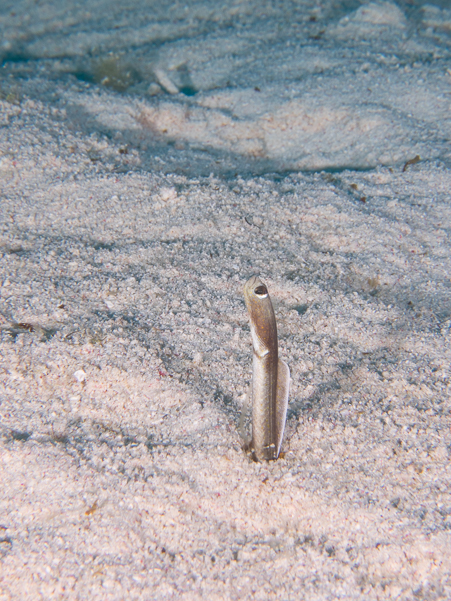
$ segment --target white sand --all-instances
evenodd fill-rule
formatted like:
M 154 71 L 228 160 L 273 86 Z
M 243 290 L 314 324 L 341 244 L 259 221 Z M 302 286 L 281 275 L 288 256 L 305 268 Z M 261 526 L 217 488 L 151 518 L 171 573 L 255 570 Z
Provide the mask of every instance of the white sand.
M 0 81 L 0 334 L 0 599 L 161 599 L 402 600 L 451 598 L 451 542 L 450 253 L 451 11 L 442 3 L 367 4 L 227 2 L 220 8 L 210 1 L 165 6 L 103 2 L 31 5 L 24 0 L 9 5 L 0 18 L 4 64 Z M 241 287 L 251 274 L 259 274 L 269 286 L 278 321 L 281 355 L 291 367 L 292 385 L 283 457 L 272 463 L 254 463 L 243 450 L 237 425 L 251 377 L 251 340 Z

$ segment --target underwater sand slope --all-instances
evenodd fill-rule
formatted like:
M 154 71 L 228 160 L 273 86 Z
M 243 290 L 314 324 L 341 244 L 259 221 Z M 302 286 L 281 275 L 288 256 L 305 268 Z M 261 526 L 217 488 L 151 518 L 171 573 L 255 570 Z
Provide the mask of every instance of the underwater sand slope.
M 19 1 L 0 22 L 11 44 L 5 51 L 0 108 L 0 482 L 0 599 L 326 599 L 449 598 L 451 534 L 450 453 L 450 180 L 446 9 L 373 2 L 350 11 L 327 4 L 228 5 L 221 14 L 209 3 L 192 3 L 191 21 L 176 7 L 171 23 L 159 12 L 141 25 L 166 35 L 153 51 L 148 74 L 137 58 L 150 56 L 150 37 L 129 51 L 140 76 L 121 91 L 94 79 L 94 66 L 114 48 L 125 65 L 131 37 L 137 40 L 138 2 L 128 12 L 113 4 L 77 5 L 58 13 L 56 5 L 35 14 Z M 252 344 L 241 286 L 253 274 L 259 274 L 270 289 L 278 324 L 280 354 L 290 367 L 292 380 L 286 432 L 279 461 L 256 463 L 243 451 L 238 425 L 251 377 Z M 175 68 L 177 53 L 186 54 L 194 94 L 165 92 L 154 72 L 158 68 L 181 90 L 186 71 Z M 312 69 L 296 84 L 295 59 L 308 51 L 330 65 L 324 73 Z M 88 52 L 92 81 L 81 81 L 73 75 Z M 227 46 L 209 61 L 199 39 L 212 49 L 220 35 Z M 320 37 L 293 49 L 285 44 L 296 35 Z M 370 82 L 376 102 L 362 94 Z

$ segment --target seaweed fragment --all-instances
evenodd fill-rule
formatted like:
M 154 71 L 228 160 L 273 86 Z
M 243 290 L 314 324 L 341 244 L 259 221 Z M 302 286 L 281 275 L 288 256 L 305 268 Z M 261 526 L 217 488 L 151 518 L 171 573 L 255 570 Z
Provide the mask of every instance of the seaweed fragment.
M 409 166 L 417 164 L 421 159 L 419 155 L 416 155 L 415 157 L 407 161 L 404 165 L 402 170 L 403 174 L 407 169 Z

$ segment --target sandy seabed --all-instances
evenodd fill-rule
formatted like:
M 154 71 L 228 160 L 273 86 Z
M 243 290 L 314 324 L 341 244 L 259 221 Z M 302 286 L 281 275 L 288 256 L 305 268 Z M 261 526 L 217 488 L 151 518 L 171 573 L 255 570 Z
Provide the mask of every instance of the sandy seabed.
M 157 68 L 159 100 L 129 98 L 120 92 L 73 81 L 45 83 L 37 75 L 22 81 L 20 94 L 8 78 L 0 105 L 0 180 L 1 202 L 0 247 L 0 599 L 271 599 L 292 600 L 449 599 L 451 595 L 451 546 L 450 247 L 449 240 L 451 175 L 445 150 L 435 158 L 436 146 L 413 127 L 394 159 L 395 142 L 376 139 L 373 155 L 363 129 L 355 130 L 350 108 L 341 122 L 326 101 L 309 121 L 291 101 L 268 116 L 254 101 L 251 123 L 237 123 L 224 111 L 225 134 L 220 147 L 211 141 L 211 175 L 198 144 L 217 134 L 204 107 L 218 109 L 227 94 L 200 92 L 193 118 L 180 111 L 178 95 L 164 90 L 164 75 Z M 253 274 L 260 275 L 270 290 L 278 321 L 280 354 L 291 368 L 290 402 L 282 457 L 273 463 L 257 463 L 245 452 L 238 425 L 250 384 L 252 343 L 242 293 L 243 283 Z M 388 3 L 374 3 L 326 27 L 338 39 L 377 27 L 382 14 L 385 33 L 407 29 L 401 9 Z M 337 126 L 363 142 L 346 158 L 363 157 L 352 169 L 332 163 L 341 151 Z M 317 153 L 295 158 L 292 145 L 284 155 L 283 120 L 294 128 L 290 140 L 305 139 Z M 81 127 L 83 112 L 107 125 L 96 132 Z M 184 168 L 154 167 L 173 152 Z M 252 94 L 240 90 L 232 100 L 243 107 Z M 321 132 L 336 142 L 326 154 Z M 436 85 L 450 76 L 432 69 Z M 300 170 L 306 161 L 317 161 L 312 173 Z M 164 127 L 170 127 L 171 144 L 163 145 Z M 447 12 L 425 11 L 428 21 Z M 276 171 L 282 161 L 291 169 Z M 441 95 L 442 110 L 450 106 Z

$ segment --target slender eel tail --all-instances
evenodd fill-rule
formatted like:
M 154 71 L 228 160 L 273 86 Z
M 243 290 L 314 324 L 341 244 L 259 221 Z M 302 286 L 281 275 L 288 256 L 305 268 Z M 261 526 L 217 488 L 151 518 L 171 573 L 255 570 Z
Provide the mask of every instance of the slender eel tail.
M 289 392 L 290 372 L 288 365 L 279 359 L 278 364 L 277 389 L 276 406 L 276 424 L 277 429 L 276 452 L 276 459 L 279 455 L 281 446 L 285 427 L 288 403 Z

